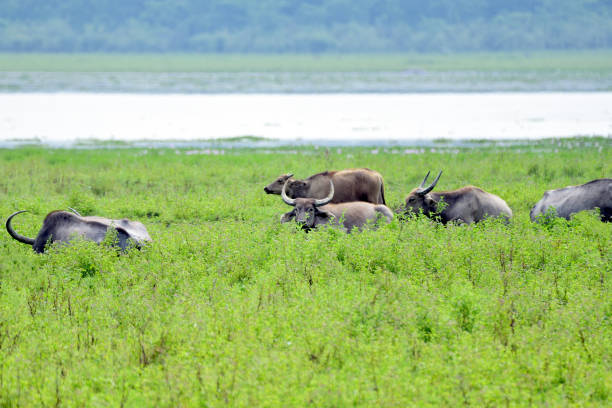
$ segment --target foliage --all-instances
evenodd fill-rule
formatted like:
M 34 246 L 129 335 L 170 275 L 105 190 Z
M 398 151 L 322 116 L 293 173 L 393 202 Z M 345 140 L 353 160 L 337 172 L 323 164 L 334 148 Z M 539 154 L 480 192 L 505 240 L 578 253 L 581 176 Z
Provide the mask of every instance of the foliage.
M 612 3 L 608 0 L 475 0 L 439 0 L 423 2 L 416 0 L 307 0 L 264 0 L 255 2 L 244 0 L 173 0 L 89 1 L 75 0 L 0 0 L 0 50 L 57 52 L 127 51 L 254 52 L 275 52 L 420 51 L 442 51 L 605 48 L 611 46 L 612 28 L 610 24 Z
M 73 206 L 84 213 L 138 219 L 146 224 L 155 242 L 141 251 L 131 250 L 121 256 L 109 246 L 82 242 L 54 248 L 42 255 L 0 233 L 0 399 L 3 405 L 168 406 L 347 406 L 449 406 L 606 405 L 610 404 L 612 341 L 612 224 L 601 223 L 593 213 L 581 213 L 572 220 L 542 225 L 529 222 L 529 209 L 546 190 L 612 175 L 612 144 L 609 138 L 546 142 L 525 146 L 486 145 L 456 152 L 440 148 L 420 154 L 405 154 L 399 149 L 344 148 L 340 151 L 306 147 L 296 154 L 288 151 L 228 150 L 222 155 L 187 155 L 185 150 L 153 149 L 50 150 L 34 147 L 0 151 L 0 212 L 5 216 L 20 208 L 31 211 L 14 219 L 14 227 L 22 234 L 34 237 L 47 211 Z M 505 198 L 516 215 L 508 225 L 491 219 L 475 226 L 442 226 L 420 217 L 349 235 L 330 228 L 306 234 L 277 219 L 287 209 L 278 196 L 265 195 L 262 187 L 278 175 L 291 170 L 300 178 L 327 168 L 361 167 L 372 167 L 385 175 L 385 193 L 390 206 L 398 206 L 407 192 L 420 182 L 426 170 L 445 169 L 439 190 L 474 184 Z

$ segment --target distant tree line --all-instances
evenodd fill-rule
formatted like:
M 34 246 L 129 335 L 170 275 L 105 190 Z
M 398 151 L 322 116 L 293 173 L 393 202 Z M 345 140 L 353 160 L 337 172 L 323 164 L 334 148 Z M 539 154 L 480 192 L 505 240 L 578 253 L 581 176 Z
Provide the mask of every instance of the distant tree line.
M 608 48 L 612 47 L 612 0 L 197 0 L 0 0 L 0 51 L 79 52 L 306 52 L 453 51 Z

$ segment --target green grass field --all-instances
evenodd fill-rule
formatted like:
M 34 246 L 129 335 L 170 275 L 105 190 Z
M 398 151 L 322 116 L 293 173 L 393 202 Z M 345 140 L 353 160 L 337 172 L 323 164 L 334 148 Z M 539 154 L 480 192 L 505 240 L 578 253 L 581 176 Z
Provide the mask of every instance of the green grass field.
M 513 71 L 522 72 L 527 71 L 601 73 L 610 73 L 612 69 L 612 50 L 602 50 L 600 51 L 553 51 L 531 52 L 428 54 L 323 54 L 319 55 L 299 54 L 292 55 L 230 54 L 35 54 L 0 53 L 0 71 L 105 72 L 321 72 L 356 72 L 417 70 L 436 71 Z
M 612 139 L 600 138 L 507 147 L 499 146 L 400 155 L 363 148 L 322 149 L 304 148 L 296 155 L 287 151 L 227 150 L 221 155 L 187 154 L 187 150 L 151 149 L 49 150 L 37 147 L 0 150 L 0 208 L 3 219 L 20 208 L 31 212 L 14 218 L 13 226 L 23 235 L 34 236 L 48 211 L 72 206 L 85 214 L 136 219 L 145 223 L 154 241 L 148 248 L 119 256 L 113 248 L 82 242 L 40 255 L 0 232 L 0 405 L 5 406 L 390 406 L 608 406 L 612 400 L 612 224 L 601 223 L 593 213 L 582 213 L 569 222 L 562 220 L 545 225 L 531 224 L 528 210 L 548 190 L 612 175 Z M 278 196 L 264 195 L 263 186 L 288 170 L 303 178 L 318 171 L 365 166 L 383 173 L 388 204 L 395 208 L 428 170 L 444 169 L 439 190 L 474 184 L 504 198 L 516 214 L 509 226 L 495 220 L 472 226 L 442 226 L 421 218 L 349 235 L 329 228 L 307 234 L 277 220 L 288 208 Z
M 558 51 L 509 53 L 399 54 L 285 54 L 281 55 L 239 54 L 14 54 L 0 53 L 0 92 L 95 92 L 160 93 L 327 93 L 365 92 L 370 93 L 441 92 L 605 92 L 612 90 L 612 50 L 594 51 Z

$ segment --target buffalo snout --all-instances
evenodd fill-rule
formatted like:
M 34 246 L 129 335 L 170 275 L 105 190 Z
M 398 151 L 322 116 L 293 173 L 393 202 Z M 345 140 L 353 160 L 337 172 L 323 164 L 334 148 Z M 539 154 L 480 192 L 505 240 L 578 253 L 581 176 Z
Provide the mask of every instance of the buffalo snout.
M 270 194 L 271 194 L 271 191 L 267 186 L 265 187 L 264 188 L 265 193 Z

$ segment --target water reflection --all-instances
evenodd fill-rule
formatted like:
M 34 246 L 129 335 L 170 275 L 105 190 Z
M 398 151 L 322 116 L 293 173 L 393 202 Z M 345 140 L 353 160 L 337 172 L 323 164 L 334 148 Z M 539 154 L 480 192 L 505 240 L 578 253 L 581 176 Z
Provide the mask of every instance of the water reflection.
M 330 142 L 396 141 L 446 139 L 484 139 L 488 140 L 563 137 L 582 135 L 612 135 L 612 92 L 575 93 L 494 93 L 374 94 L 174 94 L 24 93 L 0 94 L 0 140 L 35 139 L 45 142 L 63 142 L 87 139 L 124 141 L 147 140 L 199 140 L 250 135 L 295 143 L 302 143 L 316 140 Z

